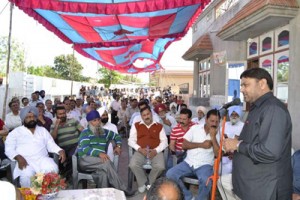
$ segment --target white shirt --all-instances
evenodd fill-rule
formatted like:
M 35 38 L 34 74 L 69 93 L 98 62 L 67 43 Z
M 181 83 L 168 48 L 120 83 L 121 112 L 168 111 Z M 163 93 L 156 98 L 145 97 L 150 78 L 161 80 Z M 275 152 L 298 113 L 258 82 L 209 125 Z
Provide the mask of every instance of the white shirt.
M 75 106 L 74 110 L 78 113 L 79 113 L 80 117 L 82 114 L 82 106 L 79 107 Z
M 208 149 L 200 148 L 196 148 L 187 150 L 187 155 L 185 159 L 186 162 L 192 167 L 193 165 L 194 169 L 196 169 L 204 165 L 213 165 L 214 161 L 214 154 L 213 147 L 212 147 Z M 204 127 L 203 125 L 193 125 L 189 130 L 183 137 L 185 139 L 190 142 L 197 143 L 201 143 L 205 141 L 206 140 L 211 140 L 210 134 L 205 132 Z
M 138 107 L 137 107 L 133 109 L 132 107 L 128 107 L 126 110 L 126 114 L 128 120 L 129 119 L 133 116 L 134 113 L 140 112 L 139 111 Z
M 88 121 L 87 121 L 86 117 L 83 117 L 80 121 L 80 125 L 85 129 L 86 129 L 88 125 Z
M 39 100 L 39 101 L 44 103 L 44 105 L 46 101 L 46 97 L 42 98 L 40 95 Z
M 27 128 L 24 126 L 20 126 L 9 133 L 6 139 L 5 144 L 5 153 L 9 158 L 9 159 L 13 160 L 15 156 L 20 155 L 26 160 L 28 164 L 34 167 L 34 163 L 40 159 L 44 157 L 48 157 L 48 152 L 56 153 L 57 154 L 61 149 L 54 141 L 52 137 L 48 131 L 44 127 L 36 126 L 34 134 Z M 20 171 L 19 167 L 16 167 L 14 173 L 14 178 L 20 176 Z
M 163 125 L 166 135 L 170 135 L 170 134 L 172 130 L 177 124 L 177 122 L 175 118 L 170 115 L 166 114 L 166 119 L 170 121 L 171 125 L 171 126 L 168 125 L 163 123 L 163 121 L 160 117 L 159 119 L 159 123 L 161 123 Z
M 101 127 L 104 129 L 106 129 L 110 131 L 114 132 L 118 134 L 117 126 L 108 121 L 104 126 Z M 107 154 L 109 157 L 112 162 L 114 160 L 114 156 L 113 147 L 111 143 L 110 143 L 107 150 Z
M 39 100 L 33 101 L 32 99 L 29 103 L 29 106 L 34 107 L 36 107 L 36 104 L 39 102 L 43 102 Z
M 76 112 L 72 110 L 71 111 L 67 113 L 67 119 L 74 119 L 78 121 L 79 123 L 80 121 L 80 117 L 77 112 Z
M 203 117 L 199 120 L 198 117 L 192 118 L 194 119 L 190 120 L 196 124 L 203 125 L 205 124 L 205 116 Z
M 121 105 L 120 102 L 119 102 L 115 100 L 111 103 L 111 105 L 110 106 L 114 109 L 112 110 L 118 111 L 119 110 Z
M 102 128 L 107 129 L 114 132 L 118 134 L 117 126 L 116 125 L 111 123 L 111 122 L 108 121 L 105 125 L 102 126 Z
M 242 121 L 237 122 L 235 125 L 232 125 L 230 121 L 225 123 L 225 131 L 224 131 L 227 136 L 232 139 L 236 137 L 234 136 L 239 136 L 243 128 L 244 124 Z M 222 159 L 222 172 L 221 170 L 222 175 L 228 174 L 232 173 L 232 160 L 230 160 L 227 156 L 223 156 Z
M 134 125 L 136 122 L 142 121 L 142 118 L 140 112 L 135 113 L 133 114 L 129 123 L 130 126 Z M 160 119 L 158 115 L 152 110 L 152 117 L 154 122 L 160 123 Z
M 137 131 L 135 125 L 133 125 L 130 130 L 130 136 L 128 140 L 128 145 L 135 149 L 137 152 L 140 147 L 137 143 Z M 163 127 L 159 134 L 160 139 L 160 143 L 155 149 L 157 152 L 158 153 L 162 152 L 168 145 L 168 143 L 167 138 Z M 152 122 L 149 126 L 144 123 L 144 121 L 141 121 L 140 124 L 145 124 L 148 129 L 154 124 L 158 122 Z
M 11 112 L 7 114 L 5 120 L 5 124 L 8 129 L 11 130 L 22 125 L 22 122 L 19 114 L 17 115 L 15 115 Z
M 225 123 L 225 131 L 224 131 L 227 136 L 232 139 L 236 137 L 234 136 L 240 136 L 240 134 L 243 128 L 244 124 L 244 122 L 240 121 L 239 121 L 234 125 L 232 125 L 230 121 Z

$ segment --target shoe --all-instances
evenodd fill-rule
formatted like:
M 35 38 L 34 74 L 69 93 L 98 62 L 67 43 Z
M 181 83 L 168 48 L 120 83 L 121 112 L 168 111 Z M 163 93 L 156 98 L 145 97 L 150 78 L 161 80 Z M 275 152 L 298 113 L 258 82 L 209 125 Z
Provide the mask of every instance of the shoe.
M 146 189 L 146 186 L 144 185 L 140 187 L 138 187 L 139 194 L 140 193 L 144 193 Z
M 124 192 L 126 197 L 130 197 L 135 195 L 135 191 L 134 190 L 130 190 L 126 189 Z

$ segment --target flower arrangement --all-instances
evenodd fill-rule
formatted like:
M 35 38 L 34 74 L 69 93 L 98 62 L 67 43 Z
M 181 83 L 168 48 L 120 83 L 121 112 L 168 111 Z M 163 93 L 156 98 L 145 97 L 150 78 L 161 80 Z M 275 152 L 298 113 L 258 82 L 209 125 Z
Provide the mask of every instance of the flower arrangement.
M 25 200 L 36 200 L 37 195 L 35 195 L 31 192 L 30 188 L 18 188 L 20 191 L 24 199 Z
M 57 193 L 59 190 L 67 188 L 66 187 L 65 179 L 61 178 L 59 174 L 52 172 L 49 173 L 44 174 L 42 173 L 38 173 L 34 176 L 31 179 L 31 185 L 32 187 L 30 189 L 32 193 L 36 195 L 40 194 L 43 195 L 53 193 Z

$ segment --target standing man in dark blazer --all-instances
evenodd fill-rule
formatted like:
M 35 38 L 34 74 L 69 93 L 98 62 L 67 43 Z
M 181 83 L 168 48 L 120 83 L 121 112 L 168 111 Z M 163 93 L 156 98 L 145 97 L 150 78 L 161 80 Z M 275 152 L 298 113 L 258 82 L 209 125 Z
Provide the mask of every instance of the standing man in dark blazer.
M 224 147 L 226 151 L 234 151 L 232 177 L 234 192 L 241 200 L 287 200 L 292 199 L 292 178 L 291 155 L 291 137 L 292 127 L 290 115 L 285 105 L 273 95 L 273 81 L 269 73 L 265 70 L 261 68 L 253 68 L 245 71 L 241 74 L 241 91 L 246 102 L 250 103 L 250 111 L 245 123 L 239 139 L 226 139 L 224 142 Z

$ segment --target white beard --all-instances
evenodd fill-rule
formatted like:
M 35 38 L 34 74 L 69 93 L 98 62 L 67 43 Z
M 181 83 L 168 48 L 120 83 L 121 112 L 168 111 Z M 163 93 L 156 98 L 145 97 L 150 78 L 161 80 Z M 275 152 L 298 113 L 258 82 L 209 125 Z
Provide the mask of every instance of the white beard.
M 93 125 L 89 124 L 89 128 L 93 133 L 95 136 L 99 137 L 100 135 L 104 135 L 104 129 L 100 126 L 95 127 L 97 126 L 91 126 Z

